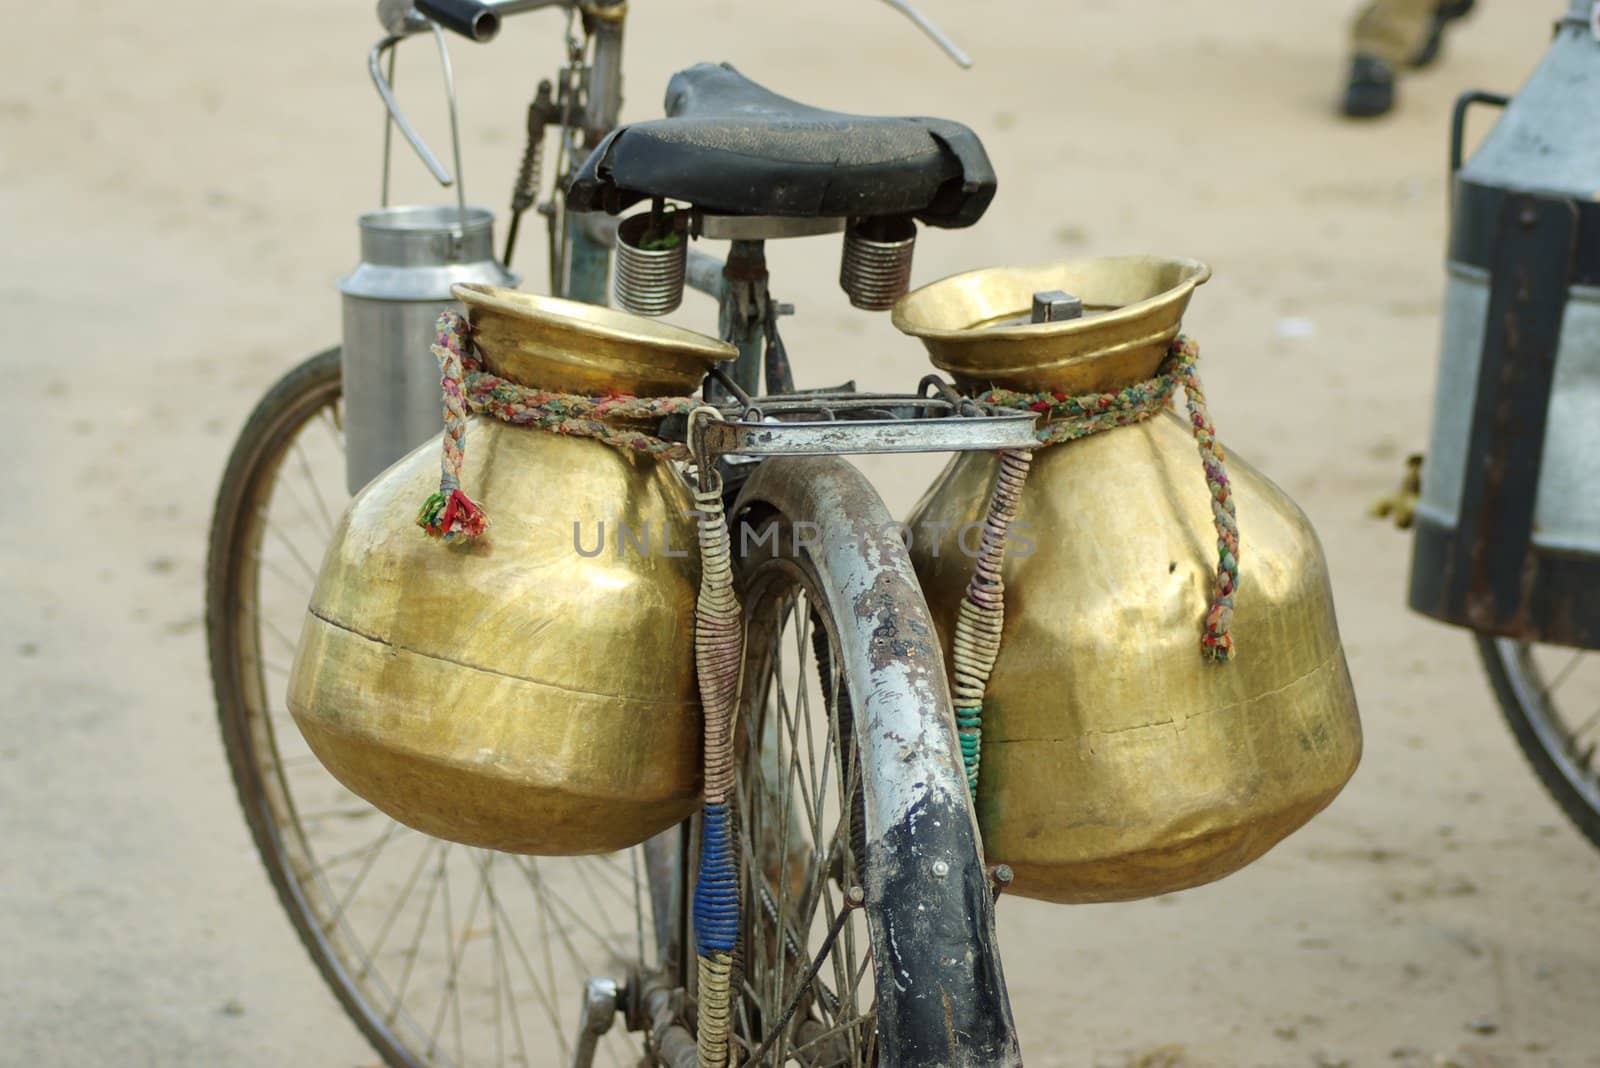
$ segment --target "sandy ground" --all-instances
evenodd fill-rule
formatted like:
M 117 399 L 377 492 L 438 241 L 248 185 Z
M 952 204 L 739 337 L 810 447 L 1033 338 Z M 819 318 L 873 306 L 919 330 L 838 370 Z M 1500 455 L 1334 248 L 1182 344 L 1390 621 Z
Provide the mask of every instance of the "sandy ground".
M 1363 769 L 1332 810 L 1252 869 L 1216 885 L 1156 902 L 1067 910 L 1006 903 L 1002 918 L 1005 959 L 1030 1065 L 1600 1065 L 1600 861 L 1543 796 L 1501 724 L 1465 636 L 1404 611 L 1407 540 L 1363 515 L 1425 436 L 1441 290 L 1446 112 L 1461 87 L 1513 88 L 1543 49 L 1556 3 L 1493 3 L 1454 39 L 1445 68 L 1407 84 L 1404 114 L 1360 129 L 1332 119 L 1347 3 L 1028 1 L 990 6 L 928 3 L 980 62 L 961 75 L 882 6 L 859 0 L 774 5 L 638 2 L 630 34 L 628 115 L 655 114 L 669 71 L 703 58 L 729 59 L 776 88 L 833 107 L 960 117 L 986 137 L 1003 188 L 980 228 L 926 237 L 918 254 L 919 281 L 982 264 L 1151 249 L 1205 258 L 1217 269 L 1191 314 L 1222 436 L 1298 497 L 1324 536 L 1369 740 Z M 255 399 L 285 368 L 337 338 L 335 276 L 355 260 L 354 214 L 376 198 L 379 114 L 361 65 L 377 29 L 366 2 L 124 4 L 64 0 L 13 8 L 0 99 L 0 292 L 10 462 L 3 467 L 0 584 L 9 622 L 0 650 L 0 1065 L 369 1065 L 375 1060 L 315 975 L 268 890 L 235 805 L 216 734 L 202 642 L 201 564 L 212 493 L 229 445 Z M 906 387 L 922 372 L 918 347 L 848 307 L 834 285 L 836 245 L 824 240 L 775 250 L 775 289 L 803 311 L 787 336 L 806 380 Z M 499 207 L 511 174 L 526 94 L 557 57 L 554 15 L 512 25 L 490 49 L 458 48 L 473 198 Z M 878 466 L 890 505 L 905 510 L 924 468 Z

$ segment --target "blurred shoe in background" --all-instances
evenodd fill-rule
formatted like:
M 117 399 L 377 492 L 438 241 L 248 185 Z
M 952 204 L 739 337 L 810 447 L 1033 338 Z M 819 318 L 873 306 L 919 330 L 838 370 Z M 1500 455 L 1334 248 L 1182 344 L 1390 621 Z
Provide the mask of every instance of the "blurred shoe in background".
M 1470 13 L 1476 0 L 1371 0 L 1354 23 L 1352 35 L 1352 57 L 1340 110 L 1350 118 L 1372 118 L 1389 113 L 1396 104 L 1398 74 L 1404 69 L 1421 69 L 1436 62 L 1442 50 L 1444 32 L 1449 23 Z

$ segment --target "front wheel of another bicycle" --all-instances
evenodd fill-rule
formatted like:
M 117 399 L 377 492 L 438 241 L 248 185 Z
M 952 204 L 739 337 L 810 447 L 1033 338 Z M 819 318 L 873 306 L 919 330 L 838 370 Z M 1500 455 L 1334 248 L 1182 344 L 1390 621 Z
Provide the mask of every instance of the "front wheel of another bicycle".
M 1509 727 L 1533 769 L 1556 802 L 1591 843 L 1600 849 L 1600 674 L 1600 652 L 1517 641 L 1481 634 L 1476 635 L 1479 653 Z

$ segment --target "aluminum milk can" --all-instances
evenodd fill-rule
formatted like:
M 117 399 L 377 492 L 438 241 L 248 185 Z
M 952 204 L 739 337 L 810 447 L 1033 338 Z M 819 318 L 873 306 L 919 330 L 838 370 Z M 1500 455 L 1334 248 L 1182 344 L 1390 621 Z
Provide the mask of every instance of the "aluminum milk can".
M 514 285 L 517 279 L 493 258 L 492 212 L 482 208 L 449 206 L 393 206 L 363 214 L 359 219 L 361 263 L 339 282 L 342 298 L 342 360 L 348 488 L 353 493 L 424 440 L 439 435 L 441 422 L 439 368 L 430 350 L 438 313 L 454 305 L 450 286 L 463 283 Z
M 1218 879 L 1255 859 L 1329 803 L 1355 771 L 1362 735 L 1321 547 L 1306 517 L 1280 489 L 1231 453 L 1227 459 L 1241 535 L 1241 575 L 1231 627 L 1239 654 L 1220 666 L 1201 658 L 1200 641 L 1217 563 L 1211 501 L 1189 424 L 1166 414 L 1035 452 L 1003 571 L 1006 610 L 1001 643 L 984 702 L 978 816 L 987 857 L 1014 869 L 1013 893 L 1063 903 L 1125 900 L 1175 891 Z M 1192 260 L 1125 256 L 958 275 L 913 292 L 896 304 L 895 325 L 922 338 L 935 364 L 967 390 L 1059 391 L 1071 395 L 1112 392 L 1155 375 L 1208 268 Z M 997 458 L 975 452 L 955 458 L 909 517 L 913 559 L 947 650 L 973 562 L 961 532 L 984 517 Z M 1087 315 L 1059 322 L 1029 323 L 1032 296 L 1054 291 L 1079 296 Z

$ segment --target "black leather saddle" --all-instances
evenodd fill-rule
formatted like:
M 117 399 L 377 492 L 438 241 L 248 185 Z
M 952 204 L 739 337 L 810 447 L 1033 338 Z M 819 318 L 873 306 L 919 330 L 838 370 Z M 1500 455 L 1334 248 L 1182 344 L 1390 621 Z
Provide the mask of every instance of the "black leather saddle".
M 860 217 L 911 216 L 937 227 L 964 227 L 978 221 L 996 192 L 996 177 L 979 138 L 963 124 L 937 119 L 858 116 L 809 107 L 769 91 L 726 64 L 701 63 L 675 75 L 668 84 L 665 118 L 620 127 L 606 137 L 580 168 L 566 194 L 571 210 L 618 212 L 643 199 L 659 197 L 686 202 L 705 211 L 728 214 L 803 217 Z

